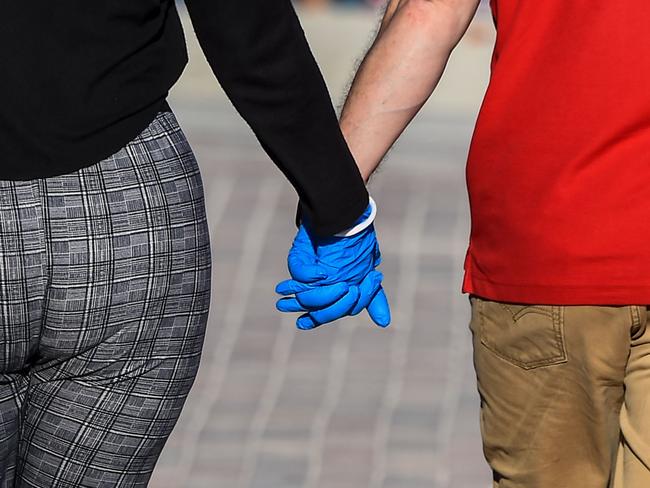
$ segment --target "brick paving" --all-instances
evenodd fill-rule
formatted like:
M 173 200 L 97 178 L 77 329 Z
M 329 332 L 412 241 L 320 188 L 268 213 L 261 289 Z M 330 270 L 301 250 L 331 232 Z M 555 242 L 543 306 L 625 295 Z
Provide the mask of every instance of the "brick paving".
M 190 34 L 191 63 L 170 101 L 200 161 L 211 227 L 213 259 L 213 293 L 209 326 L 200 371 L 178 425 L 164 450 L 150 485 L 154 488 L 204 487 L 247 488 L 489 488 L 491 477 L 481 454 L 478 417 L 479 400 L 472 366 L 468 299 L 460 293 L 462 264 L 469 228 L 464 165 L 473 124 L 487 80 L 492 37 L 488 16 L 481 13 L 452 58 L 442 86 L 393 151 L 370 187 L 380 208 L 377 224 L 384 261 L 385 284 L 395 319 L 387 330 L 378 329 L 363 315 L 309 332 L 295 330 L 294 318 L 275 312 L 274 284 L 286 276 L 286 252 L 295 231 L 292 222 L 296 199 L 293 191 L 257 145 L 253 136 L 220 92 Z M 335 11 L 317 15 L 301 13 L 306 30 L 335 98 L 342 92 L 355 60 L 366 46 L 376 20 L 372 13 Z

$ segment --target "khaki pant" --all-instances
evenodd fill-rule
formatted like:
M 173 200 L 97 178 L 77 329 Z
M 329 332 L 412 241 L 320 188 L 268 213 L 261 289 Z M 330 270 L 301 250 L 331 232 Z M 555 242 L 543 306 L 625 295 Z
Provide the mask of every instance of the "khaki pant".
M 650 327 L 646 327 L 648 318 L 647 306 L 564 306 L 511 304 L 470 296 L 472 315 L 470 326 L 473 338 L 474 362 L 481 403 L 480 423 L 484 455 L 493 471 L 495 488 L 650 488 Z

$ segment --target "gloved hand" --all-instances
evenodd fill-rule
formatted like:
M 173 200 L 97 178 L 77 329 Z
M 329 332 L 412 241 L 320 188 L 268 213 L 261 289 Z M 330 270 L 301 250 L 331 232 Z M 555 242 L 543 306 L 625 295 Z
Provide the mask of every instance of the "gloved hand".
M 370 316 L 376 324 L 386 328 L 390 322 L 390 310 L 386 296 L 381 285 L 383 275 L 374 269 L 382 262 L 373 223 L 375 208 L 373 200 L 351 231 L 346 234 L 329 237 L 319 237 L 309 231 L 309 222 L 304 220 L 294 240 L 288 259 L 289 270 L 293 279 L 284 281 L 278 284 L 276 291 L 283 295 L 296 295 L 293 297 L 280 299 L 277 303 L 278 310 L 285 312 L 306 312 L 297 319 L 297 326 L 302 329 L 311 329 L 347 315 L 355 315 L 367 308 Z

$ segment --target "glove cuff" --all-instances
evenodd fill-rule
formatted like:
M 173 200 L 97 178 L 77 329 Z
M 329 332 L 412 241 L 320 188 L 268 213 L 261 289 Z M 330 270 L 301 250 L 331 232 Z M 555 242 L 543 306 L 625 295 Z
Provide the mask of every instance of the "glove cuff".
M 373 198 L 369 195 L 369 205 L 370 213 L 368 217 L 358 222 L 352 227 L 339 233 L 335 234 L 336 237 L 350 237 L 360 233 L 371 225 L 375 219 L 377 212 L 377 207 L 375 202 Z

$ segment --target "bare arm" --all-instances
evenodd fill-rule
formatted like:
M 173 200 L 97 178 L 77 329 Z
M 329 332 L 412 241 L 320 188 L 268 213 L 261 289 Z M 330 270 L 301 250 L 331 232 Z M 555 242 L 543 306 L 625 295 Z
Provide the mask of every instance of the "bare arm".
M 438 83 L 451 53 L 466 31 L 479 5 L 479 0 L 390 0 L 383 18 L 377 37 L 357 72 L 343 109 L 341 117 L 341 128 L 364 179 L 367 181 L 389 149 L 427 100 Z

